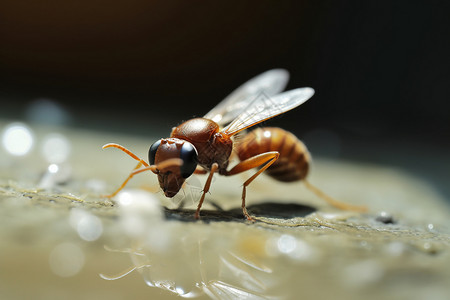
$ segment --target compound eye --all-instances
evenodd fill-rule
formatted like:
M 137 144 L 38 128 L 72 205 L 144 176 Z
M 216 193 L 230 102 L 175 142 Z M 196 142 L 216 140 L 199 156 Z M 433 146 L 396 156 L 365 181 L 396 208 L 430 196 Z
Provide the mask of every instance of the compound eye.
M 150 165 L 154 165 L 155 163 L 155 156 L 158 148 L 161 143 L 161 140 L 159 140 L 157 141 L 151 145 L 148 156 L 149 158 L 149 163 Z
M 185 142 L 181 149 L 180 156 L 181 160 L 182 158 L 183 164 L 180 168 L 181 174 L 183 178 L 186 178 L 190 176 L 195 170 L 197 166 L 197 151 L 195 147 L 190 143 L 189 142 Z

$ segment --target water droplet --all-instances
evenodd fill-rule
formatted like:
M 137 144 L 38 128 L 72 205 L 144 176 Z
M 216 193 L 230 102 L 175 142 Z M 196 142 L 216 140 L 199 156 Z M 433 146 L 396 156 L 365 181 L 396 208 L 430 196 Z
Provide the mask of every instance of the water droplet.
M 296 247 L 296 240 L 293 236 L 284 234 L 278 240 L 277 247 L 278 245 L 278 250 L 282 253 L 283 253 L 287 254 L 293 252 Z
M 290 257 L 298 261 L 312 261 L 312 259 L 315 254 L 315 252 L 313 248 L 306 242 L 302 240 L 296 239 L 296 243 L 295 250 L 289 254 Z
M 388 213 L 384 211 L 381 211 L 377 217 L 376 216 L 376 221 L 380 222 L 384 224 L 395 224 L 395 220 L 394 220 L 393 216 Z
M 75 244 L 71 243 L 62 243 L 55 247 L 51 252 L 49 256 L 49 264 L 52 271 L 57 275 L 61 277 L 70 277 L 75 275 L 80 272 L 84 264 L 85 258 L 84 254 L 80 247 Z
M 69 140 L 62 134 L 53 133 L 44 137 L 42 144 L 41 150 L 42 154 L 46 160 L 50 163 L 54 163 L 59 164 L 65 162 L 69 156 L 71 151 L 71 145 Z
M 38 185 L 40 188 L 49 189 L 53 188 L 56 186 L 55 185 L 63 183 L 67 181 L 70 177 L 72 173 L 72 169 L 71 169 L 70 165 L 65 164 L 61 165 L 55 164 L 50 164 L 47 169 L 47 170 L 43 175 Z
M 401 242 L 395 241 L 396 242 L 392 242 L 386 245 L 385 249 L 388 254 L 394 256 L 399 256 L 405 253 L 406 249 L 406 245 L 405 244 Z
M 60 167 L 56 164 L 50 164 L 48 167 L 48 172 L 54 174 L 58 172 L 59 168 Z
M 159 200 L 151 193 L 142 190 L 126 189 L 117 194 L 116 199 L 118 200 L 120 216 L 120 223 L 124 231 L 129 235 L 135 237 L 143 237 L 149 230 L 149 228 L 153 228 L 155 222 L 160 222 L 163 217 L 163 212 Z M 159 230 L 163 230 L 160 227 Z
M 22 156 L 28 153 L 32 148 L 34 141 L 33 135 L 31 131 L 25 124 L 19 123 L 10 123 L 4 130 L 2 136 L 2 141 L 3 145 L 7 152 L 13 155 L 18 156 Z
M 70 223 L 77 232 L 80 237 L 81 238 L 86 241 L 95 241 L 100 237 L 103 232 L 103 228 L 101 220 L 98 217 L 80 209 L 72 209 L 70 216 Z

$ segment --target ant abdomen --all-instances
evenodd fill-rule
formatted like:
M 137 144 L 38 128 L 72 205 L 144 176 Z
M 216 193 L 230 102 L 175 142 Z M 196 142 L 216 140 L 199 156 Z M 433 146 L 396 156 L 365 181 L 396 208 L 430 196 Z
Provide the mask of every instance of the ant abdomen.
M 272 151 L 278 151 L 280 156 L 264 173 L 279 181 L 288 182 L 298 181 L 304 179 L 308 173 L 311 157 L 305 145 L 293 134 L 280 128 L 274 127 L 263 127 L 254 129 L 243 137 L 236 145 L 235 149 L 241 161 L 262 153 Z

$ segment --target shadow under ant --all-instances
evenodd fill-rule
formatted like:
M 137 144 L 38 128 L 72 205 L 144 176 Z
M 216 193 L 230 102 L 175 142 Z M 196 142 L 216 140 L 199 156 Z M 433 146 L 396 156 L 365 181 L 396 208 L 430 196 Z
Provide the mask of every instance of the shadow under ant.
M 272 200 L 267 200 L 267 202 L 247 206 L 247 209 L 250 215 L 258 217 L 265 217 L 283 219 L 289 219 L 297 217 L 304 217 L 316 211 L 316 208 L 310 206 L 294 203 L 279 203 Z M 233 208 L 229 210 L 224 210 L 218 205 L 213 202 L 210 202 L 217 210 L 201 210 L 200 215 L 200 220 L 207 223 L 212 222 L 246 222 L 245 216 L 243 216 L 241 207 Z M 181 207 L 174 209 L 164 208 L 165 216 L 167 220 L 175 220 L 185 222 L 193 222 L 197 221 L 194 217 L 195 213 L 195 209 L 185 209 Z

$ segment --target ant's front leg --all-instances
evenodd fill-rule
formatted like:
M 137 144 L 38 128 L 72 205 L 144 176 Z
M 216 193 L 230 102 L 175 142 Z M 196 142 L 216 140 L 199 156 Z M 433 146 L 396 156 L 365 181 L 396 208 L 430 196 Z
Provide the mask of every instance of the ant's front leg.
M 218 169 L 218 167 L 219 167 L 217 163 L 213 163 L 208 177 L 205 184 L 202 195 L 200 200 L 195 214 L 195 218 L 198 219 L 200 218 L 200 210 L 204 200 L 206 193 L 209 191 L 212 180 L 212 178 L 214 174 Z M 197 168 L 196 171 L 196 173 L 206 173 L 207 172 L 199 171 L 197 172 Z

